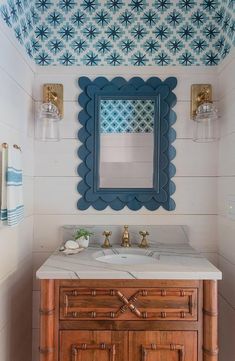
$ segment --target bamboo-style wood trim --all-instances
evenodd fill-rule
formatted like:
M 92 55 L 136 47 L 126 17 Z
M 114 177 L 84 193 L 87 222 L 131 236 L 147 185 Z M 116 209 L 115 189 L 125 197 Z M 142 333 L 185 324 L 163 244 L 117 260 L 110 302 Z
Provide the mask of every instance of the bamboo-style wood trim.
M 40 310 L 41 324 L 40 361 L 59 361 L 60 346 L 59 330 L 104 330 L 110 330 L 114 331 L 123 330 L 149 331 L 153 330 L 180 331 L 194 330 L 198 332 L 198 361 L 218 361 L 218 349 L 209 348 L 201 338 L 203 317 L 202 312 L 204 309 L 204 323 L 206 318 L 217 318 L 217 309 L 210 307 L 211 295 L 207 304 L 204 299 L 202 303 L 202 285 L 206 290 L 206 286 L 203 281 L 188 281 L 175 284 L 174 281 L 141 281 L 140 287 L 136 282 L 132 280 L 128 292 L 124 292 L 128 285 L 118 280 L 121 293 L 118 298 L 117 292 L 119 288 L 115 281 L 115 289 L 113 282 L 104 280 L 100 281 L 98 280 L 96 285 L 93 281 L 87 280 L 81 284 L 79 279 L 75 281 L 69 280 L 46 280 L 40 282 L 45 294 L 41 298 L 41 306 Z M 86 322 L 82 319 L 66 319 L 60 318 L 64 310 L 64 306 L 71 307 L 67 310 L 73 311 L 73 305 L 79 304 L 79 296 L 87 298 L 82 292 L 85 288 L 90 298 L 88 311 L 92 318 Z M 157 298 L 160 299 L 163 306 L 157 309 L 157 314 L 161 311 L 166 318 L 150 319 L 156 316 L 155 310 L 149 310 L 148 307 L 140 309 L 138 303 L 141 298 L 144 305 L 150 303 L 145 297 L 155 296 L 157 291 Z M 99 307 L 95 307 L 97 298 L 97 305 L 102 304 L 101 293 L 107 305 L 106 296 L 111 303 L 116 296 L 123 304 L 115 300 L 117 307 L 111 308 L 107 307 L 109 314 L 105 320 L 99 320 Z M 137 305 L 143 316 L 125 320 L 122 315 L 120 319 L 115 319 L 115 314 L 118 310 L 127 308 L 127 314 L 134 306 L 135 310 Z M 175 310 L 175 315 L 181 319 L 168 321 L 173 314 L 172 309 L 164 308 L 165 297 L 171 297 L 171 295 L 177 297 L 178 306 Z M 77 354 L 77 361 L 86 357 L 86 353 L 81 350 L 74 350 L 74 354 Z M 172 356 L 177 358 L 177 361 L 185 361 L 184 351 L 178 351 L 178 357 L 172 353 Z M 64 295 L 66 291 L 73 291 L 72 298 L 65 300 Z M 188 309 L 191 309 L 195 316 L 195 319 L 187 319 Z M 102 353 L 107 358 L 112 356 L 111 361 L 115 361 L 114 351 L 112 355 L 106 351 L 106 355 Z M 80 308 L 75 306 L 74 310 L 81 316 Z M 70 356 L 69 360 L 72 361 L 72 351 L 69 347 Z M 180 310 L 179 303 L 184 304 L 184 308 Z M 43 334 L 45 329 L 48 329 L 47 335 Z M 195 296 L 190 292 L 195 290 Z M 86 312 L 86 304 L 84 308 L 83 312 Z M 80 340 L 74 339 L 75 343 Z M 94 310 L 92 307 L 94 299 Z M 69 302 L 64 305 L 64 301 Z M 127 318 L 128 314 L 123 316 Z M 180 342 L 175 340 L 175 343 Z M 103 294 L 104 291 L 108 293 Z
M 213 351 L 209 350 L 208 350 L 205 348 L 203 348 L 203 352 L 210 356 L 218 356 L 218 349 Z
M 55 309 L 49 309 L 51 310 L 44 309 L 44 310 L 40 308 L 39 311 L 40 315 L 51 315 L 55 313 Z
M 139 295 L 141 291 L 139 291 L 137 292 L 128 299 L 122 292 L 118 291 L 116 293 L 119 298 L 123 303 L 124 305 L 120 307 L 120 308 L 116 313 L 116 317 L 118 317 L 120 313 L 123 313 L 128 309 L 137 316 L 137 317 L 142 318 L 142 314 L 134 305 L 134 304 L 137 300 L 137 298 Z
M 60 305 L 59 307 L 60 287 L 60 280 L 54 280 L 55 288 L 55 327 L 54 326 L 55 334 L 55 343 L 54 341 L 55 349 L 55 353 L 54 357 L 55 361 L 59 361 L 60 342 L 59 337 L 60 322 L 59 317 L 59 313 Z
M 55 301 L 55 293 L 54 280 L 41 280 L 41 294 L 40 317 L 40 346 L 39 350 L 40 354 L 40 361 L 55 361 Z
M 203 280 L 201 280 L 200 283 L 200 285 L 198 293 L 198 300 L 197 304 L 198 312 L 198 345 L 197 352 L 198 359 L 199 361 L 203 361 L 203 311 Z
M 203 310 L 203 314 L 213 317 L 217 317 L 218 316 L 218 312 L 211 312 L 204 309 Z
M 40 354 L 44 354 L 53 353 L 54 352 L 54 348 L 43 348 L 39 347 L 39 352 Z
M 154 321 L 146 322 L 146 319 L 141 320 L 133 320 L 132 321 L 126 320 L 119 321 L 117 320 L 110 320 L 106 321 L 102 320 L 89 320 L 85 322 L 82 320 L 76 320 L 72 321 L 68 320 L 64 321 L 60 321 L 60 330 L 100 330 L 100 331 L 104 330 L 127 331 L 132 330 L 141 331 L 145 330 L 146 331 L 173 331 L 194 330 L 200 332 L 202 330 L 197 321 L 186 321 L 181 319 L 180 321 L 169 321 L 165 319 L 158 320 Z M 183 320 L 183 325 L 181 324 Z M 202 349 L 202 342 L 201 347 Z
M 217 281 L 213 280 L 205 281 L 203 283 L 203 361 L 218 361 L 218 310 L 217 287 Z
M 107 344 L 103 343 L 99 344 L 89 344 L 83 343 L 81 344 L 73 344 L 71 347 L 71 357 L 72 361 L 77 361 L 78 359 L 79 354 L 81 351 L 92 350 L 101 350 L 108 351 L 109 353 L 109 361 L 115 361 L 115 345 L 113 344 Z
M 148 351 L 165 351 L 163 350 L 172 351 L 178 351 L 179 359 L 178 361 L 184 361 L 185 357 L 184 345 L 174 344 L 159 345 L 157 344 L 152 344 L 150 345 L 142 345 L 142 352 L 141 350 L 142 360 L 140 361 L 147 361 L 148 353 Z
M 187 297 L 185 296 L 191 297 L 195 292 L 197 288 L 183 290 L 177 287 L 173 287 L 164 289 L 161 289 L 156 287 L 154 288 L 152 287 L 148 289 L 137 289 L 132 287 L 135 294 L 132 296 L 133 298 L 138 296 L 142 297 L 153 296 L 165 297 L 168 296 Z M 72 287 L 70 288 L 66 287 L 61 289 L 67 297 L 76 297 L 80 295 L 85 296 L 91 296 L 95 297 L 104 296 L 113 296 L 117 295 L 121 297 L 119 289 L 99 288 L 95 289 L 91 289 L 88 287 L 82 287 L 76 289 Z
M 116 289 L 102 288 L 92 289 L 94 288 L 85 287 L 78 288 L 62 287 L 61 290 L 60 306 L 61 308 L 60 313 L 61 319 L 90 319 L 94 318 L 103 319 L 116 319 L 122 316 L 125 312 L 130 311 L 139 319 L 158 320 L 162 319 L 177 320 L 184 319 L 197 320 L 197 308 L 195 307 L 197 300 L 197 288 L 186 289 L 178 288 L 151 288 L 147 289 L 129 288 Z M 184 310 L 175 308 L 169 309 L 162 308 L 155 311 L 149 312 L 142 311 L 137 308 L 135 304 L 138 300 L 146 297 L 171 298 L 188 298 L 187 305 L 188 309 Z M 104 296 L 111 297 L 117 296 L 123 304 L 119 309 L 112 309 L 105 311 L 99 311 L 99 308 L 95 310 L 95 301 L 94 304 L 94 309 L 89 308 L 86 310 L 70 310 L 70 303 L 74 304 L 74 298 L 81 297 L 94 297 L 94 300 Z M 131 290 L 134 292 L 131 296 L 125 296 L 125 290 Z
M 128 287 L 141 288 L 148 289 L 149 287 L 158 288 L 165 288 L 163 287 L 172 288 L 177 288 L 179 287 L 184 289 L 191 288 L 199 288 L 200 282 L 199 280 L 140 280 L 134 279 L 136 280 L 130 280 L 127 279 L 123 280 L 115 280 L 115 287 Z M 83 280 L 77 279 L 79 280 L 60 280 L 60 287 L 76 287 L 83 288 L 87 287 L 96 289 L 101 288 L 113 288 L 113 280 L 87 280 Z

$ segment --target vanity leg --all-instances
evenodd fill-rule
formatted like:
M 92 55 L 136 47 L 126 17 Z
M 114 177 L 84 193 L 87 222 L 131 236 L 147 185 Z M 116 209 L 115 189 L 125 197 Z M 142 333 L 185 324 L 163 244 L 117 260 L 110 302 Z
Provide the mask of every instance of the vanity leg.
M 203 361 L 218 361 L 218 309 L 217 288 L 217 281 L 212 280 L 208 280 L 203 282 Z
M 55 285 L 54 280 L 41 280 L 40 284 L 41 286 L 41 291 L 40 314 L 40 346 L 39 350 L 40 354 L 40 361 L 55 361 L 55 344 L 54 339 L 55 325 Z

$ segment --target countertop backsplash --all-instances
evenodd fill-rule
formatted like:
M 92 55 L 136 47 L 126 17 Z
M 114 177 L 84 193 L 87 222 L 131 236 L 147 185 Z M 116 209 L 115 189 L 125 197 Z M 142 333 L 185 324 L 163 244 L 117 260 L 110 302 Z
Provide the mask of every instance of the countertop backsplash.
M 150 244 L 156 244 L 160 243 L 165 244 L 188 244 L 189 242 L 185 230 L 186 226 L 182 225 L 148 225 L 144 226 L 134 225 L 129 225 L 130 240 L 133 245 L 139 244 L 142 238 L 139 234 L 140 231 L 147 230 L 149 233 L 148 239 Z M 104 240 L 104 236 L 103 234 L 104 230 L 108 230 L 112 232 L 112 234 L 110 237 L 110 244 L 121 245 L 122 235 L 124 229 L 124 225 L 100 225 L 96 226 L 86 225 L 66 225 L 62 227 L 62 238 L 63 242 L 72 239 L 74 234 L 77 229 L 81 228 L 86 229 L 94 234 L 90 237 L 90 244 L 98 244 L 102 245 Z

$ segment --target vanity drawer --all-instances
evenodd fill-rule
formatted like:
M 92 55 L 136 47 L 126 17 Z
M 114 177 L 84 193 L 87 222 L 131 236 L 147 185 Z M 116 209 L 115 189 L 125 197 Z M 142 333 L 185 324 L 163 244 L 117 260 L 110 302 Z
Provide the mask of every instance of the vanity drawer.
M 167 320 L 179 320 L 196 321 L 198 312 L 197 309 L 198 289 L 196 288 L 113 288 L 99 288 L 73 287 L 60 287 L 60 319 L 63 320 L 117 320 Z

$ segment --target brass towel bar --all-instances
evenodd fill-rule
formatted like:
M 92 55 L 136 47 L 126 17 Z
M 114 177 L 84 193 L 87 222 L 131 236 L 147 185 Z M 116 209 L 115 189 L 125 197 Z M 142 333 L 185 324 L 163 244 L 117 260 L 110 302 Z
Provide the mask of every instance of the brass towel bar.
M 2 142 L 2 147 L 6 149 L 8 148 L 8 143 L 4 142 L 3 144 Z M 15 144 L 12 146 L 16 149 L 19 149 L 21 152 L 21 147 Z

